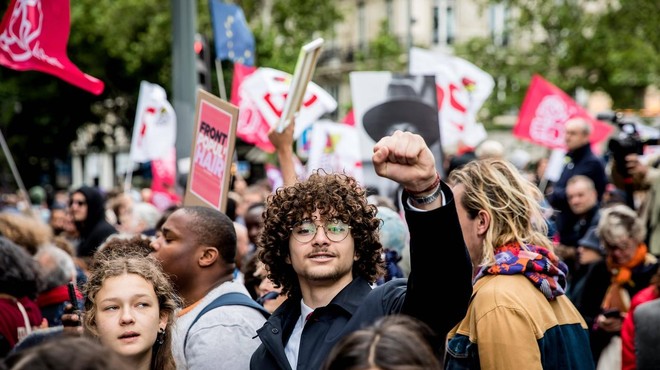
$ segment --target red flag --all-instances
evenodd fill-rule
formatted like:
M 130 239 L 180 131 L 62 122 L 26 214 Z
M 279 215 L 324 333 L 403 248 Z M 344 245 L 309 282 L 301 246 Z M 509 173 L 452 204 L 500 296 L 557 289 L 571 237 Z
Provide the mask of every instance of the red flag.
M 70 31 L 70 7 L 69 0 L 12 0 L 0 24 L 0 65 L 20 71 L 34 70 L 54 75 L 71 84 L 97 95 L 101 94 L 104 89 L 104 83 L 95 77 L 85 74 L 69 60 L 66 50 Z
M 548 148 L 566 150 L 564 139 L 565 130 L 564 125 L 567 120 L 574 117 L 582 117 L 592 124 L 592 130 L 590 140 L 591 144 L 597 144 L 608 138 L 613 129 L 611 125 L 592 118 L 587 111 L 580 106 L 567 94 L 538 75 L 534 75 L 522 105 L 517 122 L 513 130 L 513 134 L 518 137 Z
M 239 89 L 241 84 L 244 79 L 255 71 L 257 67 L 251 66 L 247 66 L 237 62 L 234 62 L 234 71 L 232 81 L 231 93 L 230 102 L 238 107 L 240 105 L 241 97 L 239 93 Z

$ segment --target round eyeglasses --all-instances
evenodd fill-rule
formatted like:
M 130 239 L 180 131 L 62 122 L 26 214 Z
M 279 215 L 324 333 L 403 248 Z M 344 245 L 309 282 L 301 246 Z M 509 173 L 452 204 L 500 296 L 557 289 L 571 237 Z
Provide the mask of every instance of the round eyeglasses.
M 321 226 L 318 226 L 314 223 L 308 220 L 302 222 L 290 229 L 291 233 L 295 240 L 302 243 L 307 243 L 313 240 L 319 228 L 323 229 L 326 236 L 330 241 L 337 242 L 343 241 L 349 234 L 351 227 L 348 225 L 337 219 L 331 219 Z

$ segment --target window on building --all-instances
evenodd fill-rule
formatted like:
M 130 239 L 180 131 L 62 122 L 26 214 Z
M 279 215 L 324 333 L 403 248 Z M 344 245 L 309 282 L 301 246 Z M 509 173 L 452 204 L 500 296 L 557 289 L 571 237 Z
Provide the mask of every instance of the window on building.
M 432 31 L 433 39 L 432 41 L 436 46 L 439 42 L 439 31 L 438 33 L 439 27 L 439 7 L 434 5 L 433 10 L 433 33 Z
M 509 39 L 509 35 L 507 31 L 507 23 L 509 15 L 509 9 L 505 6 L 507 5 L 499 3 L 501 4 L 494 4 L 489 6 L 489 27 L 490 35 L 494 45 L 499 46 L 504 46 L 508 45 Z
M 394 19 L 393 5 L 393 1 L 391 0 L 387 0 L 385 1 L 386 5 L 386 19 L 388 31 L 392 33 L 393 31 L 393 23 L 394 22 L 390 21 Z
M 360 50 L 366 50 L 367 46 L 366 18 L 365 4 L 364 1 L 359 1 L 358 4 L 358 46 Z
M 433 9 L 433 43 L 437 45 L 452 45 L 455 41 L 456 25 L 455 4 L 455 0 L 438 0 L 436 5 Z
M 450 45 L 454 44 L 455 40 L 455 13 L 454 0 L 448 0 L 446 9 L 447 15 L 446 17 L 447 21 L 446 25 L 447 33 L 446 44 Z

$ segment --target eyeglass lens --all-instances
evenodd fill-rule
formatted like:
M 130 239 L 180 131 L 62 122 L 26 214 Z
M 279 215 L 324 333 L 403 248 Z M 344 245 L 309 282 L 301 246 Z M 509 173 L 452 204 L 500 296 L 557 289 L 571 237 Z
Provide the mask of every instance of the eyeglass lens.
M 349 233 L 350 227 L 339 220 L 334 219 L 322 224 L 326 237 L 333 242 L 339 242 L 345 239 Z M 310 221 L 305 221 L 291 229 L 293 230 L 292 234 L 297 241 L 304 243 L 311 241 L 316 236 L 319 226 Z

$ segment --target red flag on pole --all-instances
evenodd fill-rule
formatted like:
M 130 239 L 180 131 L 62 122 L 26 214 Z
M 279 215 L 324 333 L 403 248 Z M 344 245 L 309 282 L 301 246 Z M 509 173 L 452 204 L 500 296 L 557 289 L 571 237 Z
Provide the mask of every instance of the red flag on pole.
M 586 119 L 592 126 L 590 141 L 594 145 L 608 138 L 613 129 L 611 125 L 594 119 L 585 109 L 580 106 L 568 95 L 563 91 L 538 75 L 534 75 L 522 105 L 517 122 L 513 130 L 513 134 L 518 137 L 548 148 L 566 150 L 564 139 L 565 128 L 564 124 L 569 118 L 578 117 Z
M 230 102 L 238 107 L 240 105 L 241 97 L 239 93 L 241 84 L 246 77 L 253 73 L 257 68 L 253 66 L 247 66 L 242 64 L 238 62 L 234 62 L 234 70 L 232 82 Z
M 54 75 L 71 84 L 97 95 L 101 94 L 104 89 L 104 83 L 95 77 L 85 74 L 74 64 L 70 61 L 67 55 L 67 46 L 70 29 L 70 7 L 69 0 L 12 0 L 0 24 L 0 65 L 20 71 L 34 70 Z

